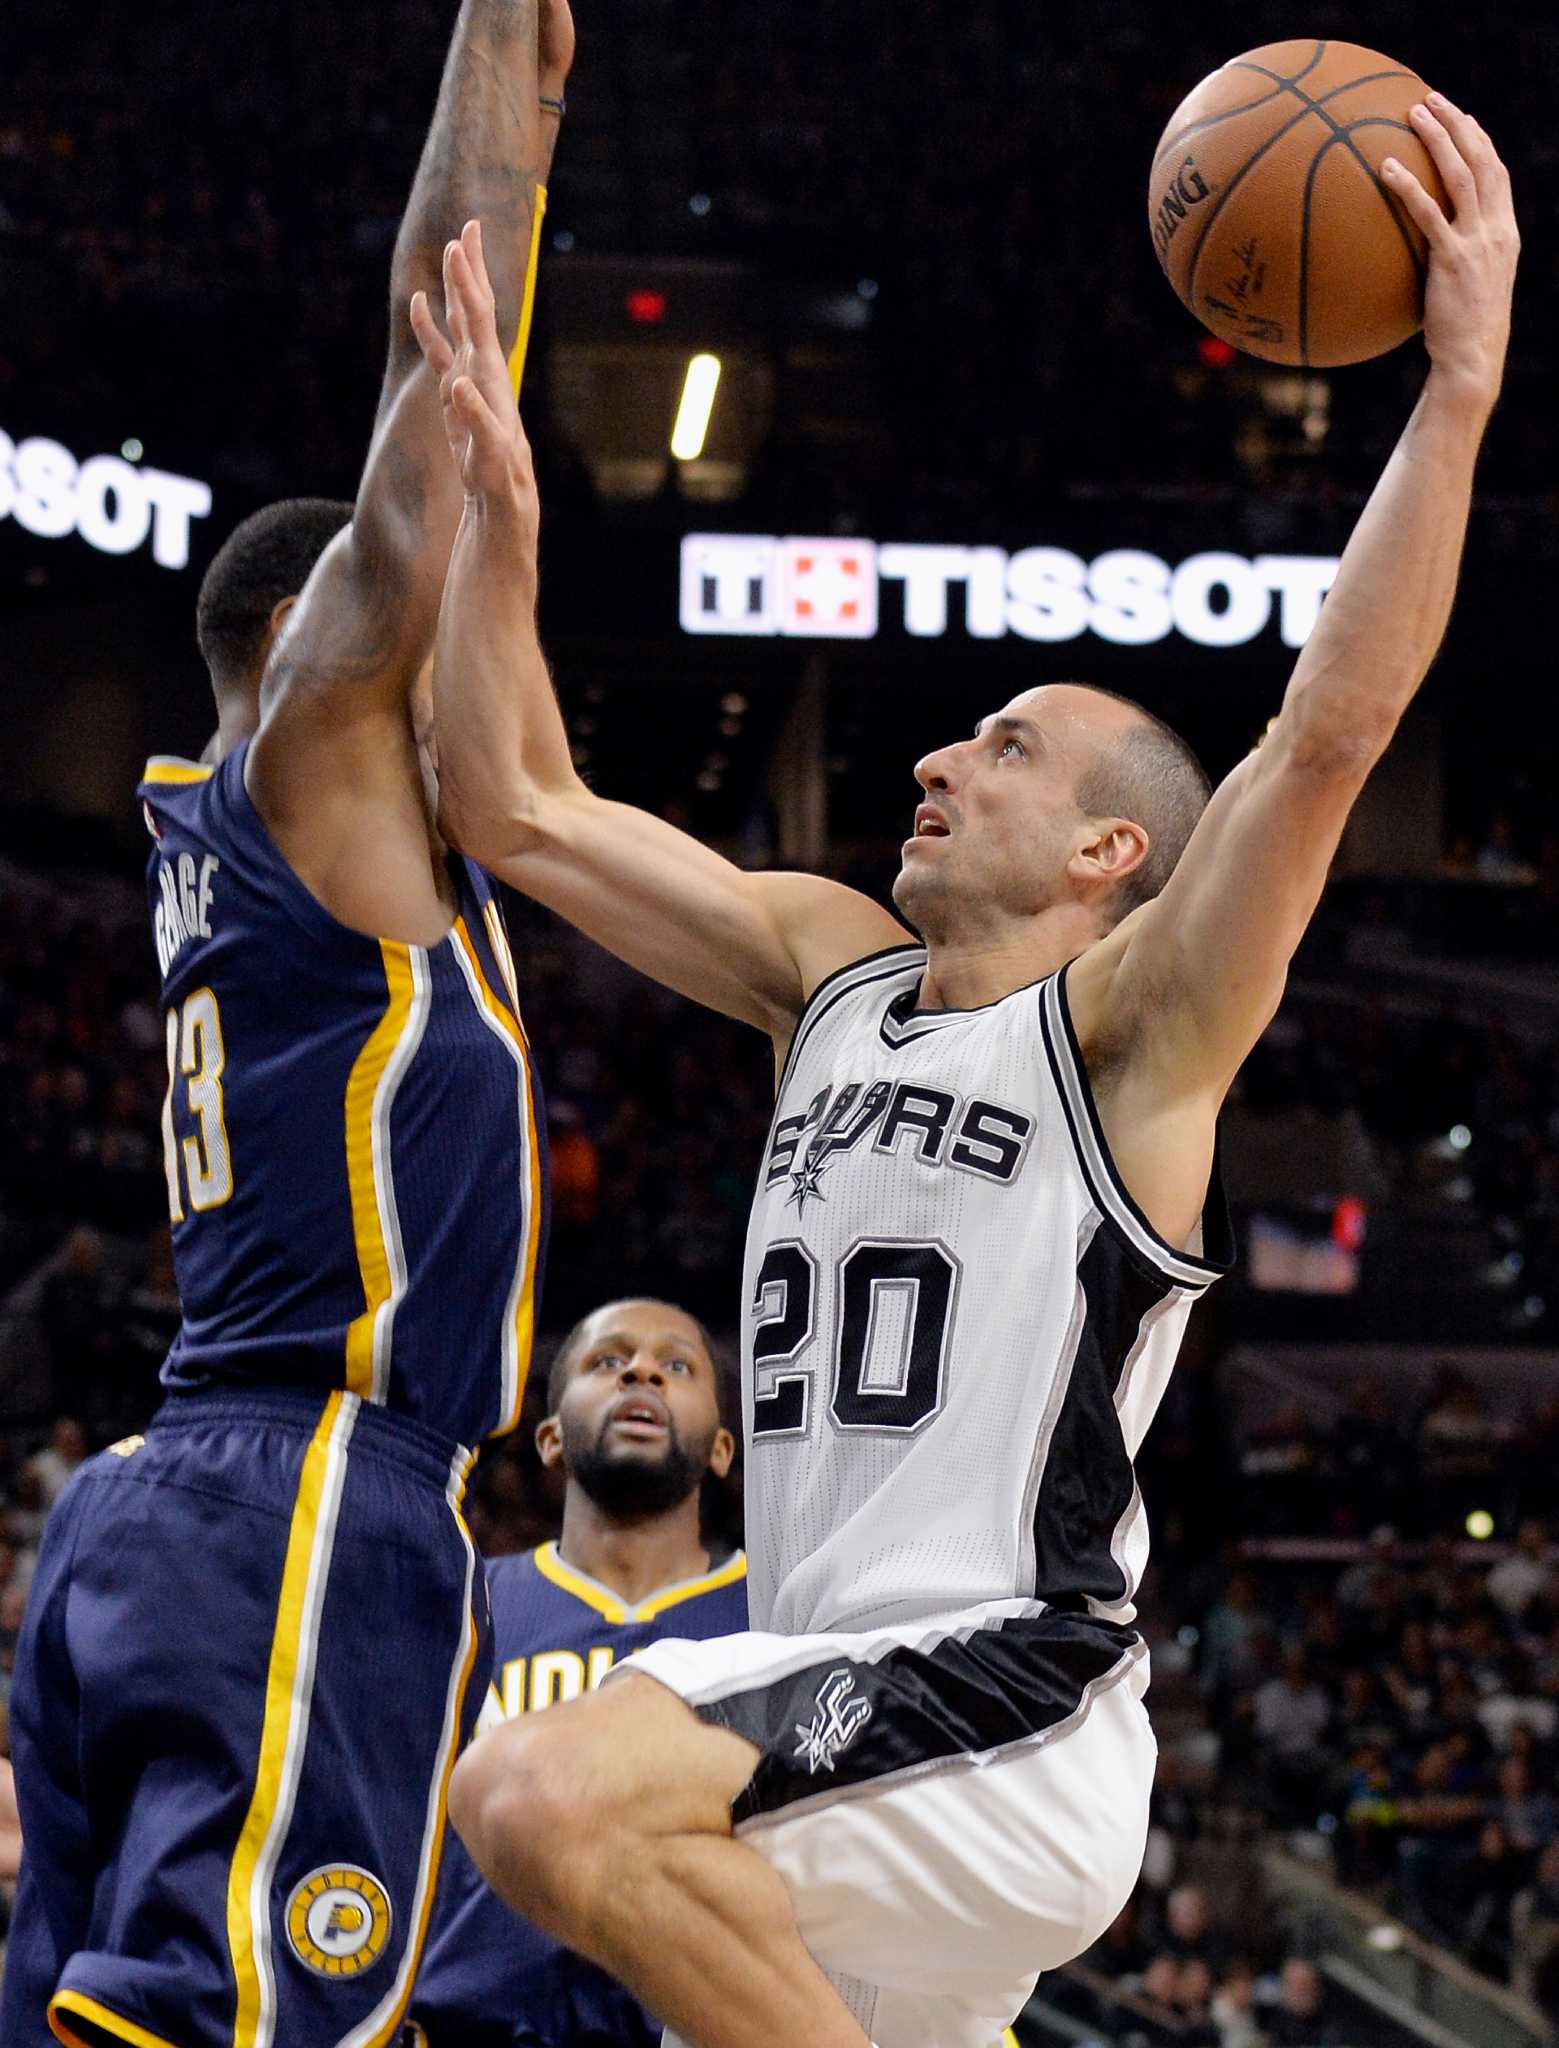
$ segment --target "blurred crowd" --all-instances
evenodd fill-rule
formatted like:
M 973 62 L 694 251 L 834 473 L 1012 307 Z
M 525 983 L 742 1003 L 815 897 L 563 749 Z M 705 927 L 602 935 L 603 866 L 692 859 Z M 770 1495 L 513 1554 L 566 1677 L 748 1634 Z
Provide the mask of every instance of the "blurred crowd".
M 848 527 L 888 507 L 907 532 L 951 522 L 970 534 L 1081 487 L 1181 486 L 1204 493 L 1244 480 L 1234 380 L 1201 362 L 1196 330 L 1159 279 L 1145 225 L 1143 182 L 1155 139 L 1183 93 L 1236 50 L 1293 34 L 1292 12 L 1273 0 L 1209 6 L 1165 24 L 1149 7 L 885 0 L 805 13 L 707 0 L 602 2 L 584 21 L 574 107 L 634 126 L 634 146 L 561 152 L 551 210 L 558 246 L 596 252 L 609 221 L 613 254 L 742 256 L 771 276 L 862 288 L 882 432 L 853 441 L 848 468 L 786 415 L 757 482 Z M 429 112 L 453 5 L 347 0 L 329 10 L 235 0 L 217 33 L 201 10 L 167 5 L 147 19 L 93 0 L 68 16 L 32 9 L 12 23 L 0 110 L 0 257 L 13 306 L 47 305 L 47 319 L 12 319 L 0 344 L 0 410 L 81 430 L 121 428 L 123 392 L 136 390 L 148 444 L 175 453 L 191 419 L 226 422 L 200 473 L 266 496 L 301 449 L 310 450 L 310 488 L 341 490 L 353 477 L 382 344 L 387 256 Z M 1530 247 L 1554 222 L 1551 33 L 1541 10 L 1517 11 L 1492 47 L 1476 14 L 1376 0 L 1368 37 L 1448 85 L 1487 121 L 1511 159 Z M 1417 372 L 1410 354 L 1336 384 L 1324 483 L 1303 460 L 1280 468 L 1246 512 L 1270 546 L 1305 542 L 1307 496 L 1324 526 L 1327 494 L 1373 477 Z M 1556 430 L 1544 380 L 1557 289 L 1552 265 L 1527 265 L 1506 405 L 1483 467 L 1487 492 L 1539 500 L 1552 489 Z M 1359 36 L 1358 9 L 1323 0 L 1306 15 L 1306 34 Z M 672 183 L 635 172 L 634 151 L 683 166 Z M 670 48 L 651 78 L 632 69 L 646 38 Z M 542 400 L 531 423 L 544 448 L 555 432 Z
M 1559 1560 L 1549 1523 L 1534 1515 L 1491 1554 L 1446 1536 L 1413 1545 L 1384 1527 L 1345 1563 L 1297 1564 L 1262 1555 L 1262 1544 L 1234 1538 L 1218 1561 L 1159 1555 L 1152 1616 L 1162 1760 L 1146 1875 L 1134 1905 L 1086 1961 L 1121 1987 L 1203 2025 L 1207 2042 L 1244 2048 L 1253 2008 L 1289 1978 L 1281 1931 L 1252 1920 L 1231 1897 L 1220 1917 L 1181 1874 L 1204 1866 L 1211 1823 L 1233 1812 L 1258 1819 L 1304 1860 L 1326 1865 L 1351 1890 L 1372 1896 L 1424 1936 L 1559 2015 Z M 1256 2014 L 1254 2025 L 1271 2041 L 1355 2039 L 1353 2032 L 1292 2031 L 1286 2018 Z

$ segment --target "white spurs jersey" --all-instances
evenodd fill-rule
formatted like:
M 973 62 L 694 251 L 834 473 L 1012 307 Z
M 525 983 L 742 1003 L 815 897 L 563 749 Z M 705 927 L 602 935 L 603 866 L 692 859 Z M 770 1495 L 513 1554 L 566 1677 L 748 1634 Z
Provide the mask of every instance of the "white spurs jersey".
M 1154 1232 L 1124 1189 L 1106 1150 L 1066 1005 L 1064 972 L 973 1011 L 916 1011 L 925 950 L 906 945 L 852 964 L 818 987 L 803 1016 L 786 1066 L 750 1225 L 745 1268 L 744 1388 L 750 1610 L 753 1628 L 806 1635 L 946 1616 L 990 1602 L 1042 1602 L 1129 1624 L 1149 1542 L 1132 1462 L 1163 1395 L 1192 1305 L 1229 1262 L 1227 1217 L 1215 1180 L 1204 1223 L 1206 1257 L 1172 1248 Z

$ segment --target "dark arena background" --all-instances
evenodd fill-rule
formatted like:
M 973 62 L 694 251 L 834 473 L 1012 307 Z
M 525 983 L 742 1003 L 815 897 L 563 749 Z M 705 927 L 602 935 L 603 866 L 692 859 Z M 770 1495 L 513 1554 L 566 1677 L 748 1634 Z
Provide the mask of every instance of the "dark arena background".
M 1422 347 L 1325 376 L 1235 357 L 1182 311 L 1156 266 L 1143 201 L 1152 145 L 1183 93 L 1228 55 L 1281 36 L 1337 36 L 1390 51 L 1481 118 L 1510 164 L 1525 245 L 1506 388 L 1484 452 L 1461 593 L 1442 657 L 1358 809 L 1283 1005 L 1228 1105 L 1223 1143 L 1242 1261 L 1200 1314 L 1140 1467 L 1156 1539 L 1145 1608 L 1161 1759 L 1146 1868 L 1131 1908 L 1079 1963 L 1042 1981 L 1018 2039 L 1114 2048 L 1527 2048 L 1559 2037 L 1559 828 L 1559 410 L 1553 402 L 1559 303 L 1559 24 L 1546 5 L 1084 5 L 1082 0 L 575 0 L 581 46 L 553 180 L 525 410 L 543 492 L 542 619 L 578 762 L 598 790 L 662 812 L 752 865 L 817 867 L 885 893 L 916 801 L 911 763 L 1030 683 L 1079 676 L 1130 693 L 1185 731 L 1218 777 L 1263 736 L 1330 569 L 1422 381 Z M 388 256 L 434 95 L 452 0 L 253 0 L 134 8 L 11 8 L 0 39 L 0 1681 L 4 1689 L 49 1504 L 80 1457 L 143 1424 L 176 1320 L 158 1120 L 166 1073 L 133 785 L 147 753 L 199 754 L 213 720 L 192 626 L 200 573 L 237 519 L 279 495 L 352 493 L 384 360 Z M 773 1098 L 767 1045 L 640 982 L 536 909 L 511 902 L 522 999 L 551 1106 L 555 1220 L 538 1358 L 597 1299 L 649 1290 L 705 1318 L 734 1362 L 745 1209 Z M 551 1532 L 558 1505 L 523 1429 L 478 1468 L 474 1527 L 489 1552 L 520 1550 Z M 690 358 L 722 365 L 702 450 L 669 450 Z M 1016 601 L 1015 555 L 1049 605 Z M 738 1486 L 710 1511 L 739 1532 Z

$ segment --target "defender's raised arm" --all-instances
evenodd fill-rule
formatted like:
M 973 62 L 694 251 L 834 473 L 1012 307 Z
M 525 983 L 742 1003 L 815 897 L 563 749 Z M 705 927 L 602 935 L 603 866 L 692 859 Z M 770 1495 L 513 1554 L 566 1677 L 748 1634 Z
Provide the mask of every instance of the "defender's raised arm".
M 715 852 L 645 811 L 597 798 L 574 771 L 565 729 L 536 632 L 536 546 L 539 515 L 530 451 L 510 398 L 480 233 L 473 223 L 446 254 L 445 279 L 453 346 L 440 332 L 425 293 L 413 300 L 412 322 L 429 365 L 442 376 L 453 474 L 465 480 L 466 505 L 446 587 L 434 668 L 435 719 L 439 736 L 441 822 L 454 843 L 516 887 L 564 916 L 622 959 L 685 995 L 770 1032 L 783 1047 L 811 990 L 837 966 L 908 938 L 895 919 L 867 898 L 828 880 L 804 874 L 746 874 Z
M 512 340 L 518 328 L 538 203 L 558 131 L 556 104 L 572 58 L 574 31 L 567 0 L 463 0 L 435 111 L 395 248 L 391 274 L 391 343 L 372 436 L 350 523 L 324 553 L 277 641 L 266 677 L 261 729 L 245 768 L 251 793 L 292 863 L 338 915 L 370 929 L 393 930 L 415 874 L 420 788 L 407 703 L 412 683 L 427 656 L 462 499 L 444 449 L 437 383 L 404 325 L 404 305 L 414 291 L 438 291 L 444 241 L 461 220 L 477 214 L 487 222 L 500 330 Z M 365 865 L 356 857 L 368 833 L 387 853 L 387 866 Z

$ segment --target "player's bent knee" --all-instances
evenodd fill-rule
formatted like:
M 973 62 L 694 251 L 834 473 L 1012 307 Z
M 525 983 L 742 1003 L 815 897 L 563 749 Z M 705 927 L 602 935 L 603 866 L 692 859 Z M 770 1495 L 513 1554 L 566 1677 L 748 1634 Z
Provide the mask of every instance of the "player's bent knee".
M 578 1777 L 556 1753 L 557 1745 L 526 1724 L 512 1724 L 476 1742 L 461 1759 L 451 1780 L 449 1807 L 451 1823 L 490 1884 L 508 1903 L 551 1930 L 571 1920 L 594 1882 L 586 1865 L 598 1860 L 604 1819 L 578 1790 Z

